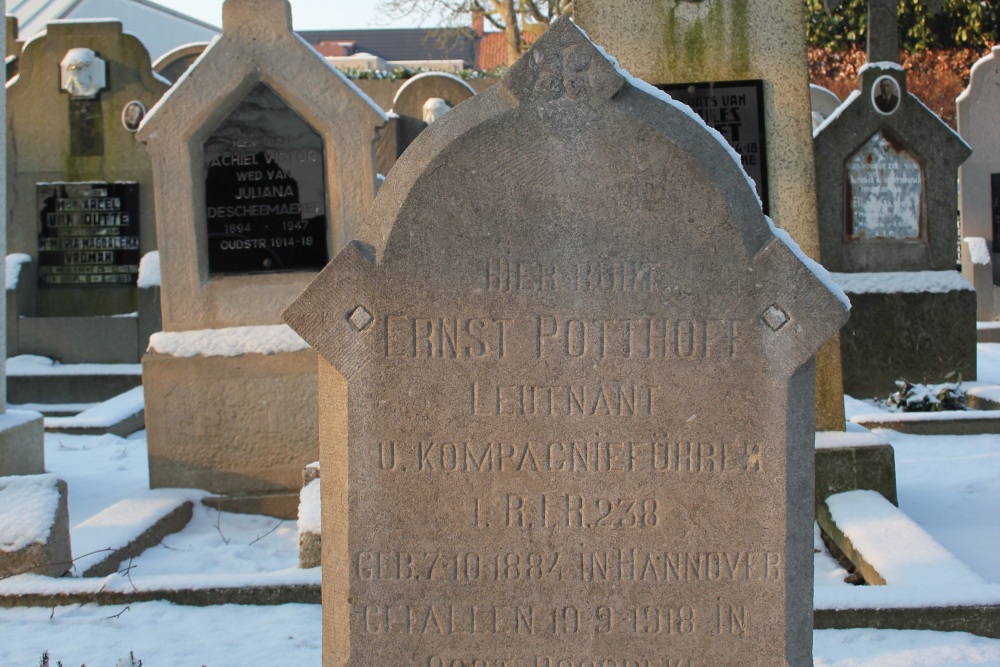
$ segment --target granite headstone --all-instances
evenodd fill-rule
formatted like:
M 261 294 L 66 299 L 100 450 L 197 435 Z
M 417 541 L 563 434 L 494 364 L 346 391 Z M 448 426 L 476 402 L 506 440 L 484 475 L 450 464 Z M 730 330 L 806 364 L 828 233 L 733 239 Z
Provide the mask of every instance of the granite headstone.
M 435 121 L 388 175 L 358 240 L 345 247 L 284 315 L 320 355 L 324 665 L 495 665 L 545 667 L 564 665 L 811 665 L 814 354 L 846 319 L 846 308 L 788 236 L 769 227 L 748 179 L 727 147 L 681 105 L 616 68 L 568 19 L 552 25 L 496 86 Z

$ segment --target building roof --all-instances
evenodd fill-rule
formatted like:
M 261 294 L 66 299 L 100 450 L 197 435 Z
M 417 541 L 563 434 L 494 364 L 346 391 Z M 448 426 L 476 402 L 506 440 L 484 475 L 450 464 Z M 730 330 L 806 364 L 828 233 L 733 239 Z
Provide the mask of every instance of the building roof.
M 476 65 L 476 36 L 470 28 L 434 28 L 430 29 L 371 29 L 349 30 L 318 30 L 298 31 L 299 35 L 325 56 L 346 56 L 361 53 L 368 53 L 388 61 L 423 60 L 462 60 L 469 69 Z
M 70 18 L 71 13 L 83 4 L 84 0 L 11 0 L 6 8 L 6 14 L 17 16 L 19 30 L 21 37 L 29 37 L 45 28 L 49 21 Z M 128 0 L 133 3 L 174 17 L 217 33 L 220 31 L 218 27 L 172 9 L 147 0 Z
M 482 71 L 490 70 L 506 64 L 507 50 L 505 32 L 485 32 L 479 40 L 475 69 Z M 529 46 L 535 42 L 536 35 L 530 32 L 525 31 L 520 34 L 524 46 Z

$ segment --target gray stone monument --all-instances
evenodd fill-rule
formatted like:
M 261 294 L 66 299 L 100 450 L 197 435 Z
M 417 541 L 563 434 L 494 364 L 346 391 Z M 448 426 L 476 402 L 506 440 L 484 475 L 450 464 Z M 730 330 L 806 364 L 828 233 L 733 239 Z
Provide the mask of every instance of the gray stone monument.
M 596 43 L 613 52 L 625 68 L 648 83 L 671 85 L 719 82 L 724 85 L 702 85 L 694 97 L 708 104 L 699 110 L 740 152 L 748 171 L 755 169 L 774 223 L 789 233 L 809 256 L 820 261 L 809 101 L 805 15 L 799 0 L 713 0 L 709 2 L 677 2 L 673 0 L 574 0 L 574 19 Z M 817 356 L 817 423 L 819 430 L 844 430 L 844 418 L 839 343 L 835 338 Z M 744 110 L 752 110 L 754 123 L 737 121 L 732 112 L 742 115 Z M 760 140 L 747 142 L 744 138 L 754 132 Z
M 956 172 L 971 151 L 962 139 L 906 89 L 906 73 L 894 62 L 881 62 L 862 66 L 858 89 L 815 133 L 816 185 L 820 224 L 821 257 L 828 270 L 848 275 L 838 279 L 853 301 L 852 316 L 841 335 L 845 393 L 860 397 L 889 395 L 899 377 L 915 382 L 938 382 L 955 370 L 965 379 L 976 379 L 975 296 L 970 285 L 957 275 Z
M 962 266 L 963 275 L 977 288 L 978 320 L 996 320 L 998 312 L 997 285 L 1000 284 L 1000 263 L 993 261 L 1000 249 L 1000 147 L 1000 47 L 994 47 L 989 55 L 979 60 L 971 70 L 969 87 L 956 99 L 958 132 L 974 151 L 971 156 L 959 169 L 959 202 L 963 243 Z
M 846 319 L 846 300 L 821 282 L 822 269 L 807 260 L 787 235 L 768 226 L 750 183 L 729 150 L 682 106 L 616 68 L 568 19 L 552 25 L 496 86 L 436 120 L 390 173 L 358 239 L 345 247 L 284 315 L 319 353 L 322 486 L 324 665 L 459 665 L 811 665 L 814 354 Z M 480 177 L 487 160 L 492 178 Z
M 31 263 L 21 268 L 17 301 L 25 307 L 7 315 L 13 319 L 9 354 L 38 354 L 66 362 L 138 363 L 149 335 L 136 316 L 141 297 L 137 282 L 140 257 L 157 248 L 150 158 L 134 137 L 138 124 L 167 88 L 167 84 L 153 73 L 147 51 L 137 38 L 122 32 L 121 22 L 59 21 L 49 24 L 47 32 L 26 44 L 20 59 L 20 74 L 8 84 L 7 193 L 7 251 L 31 256 Z
M 163 334 L 154 337 L 143 362 L 151 487 L 197 487 L 239 498 L 238 507 L 283 515 L 295 515 L 303 466 L 317 459 L 316 355 L 280 321 L 280 313 L 338 251 L 356 234 L 375 196 L 376 176 L 373 147 L 377 128 L 387 123 L 385 114 L 292 31 L 290 6 L 286 0 L 227 0 L 223 8 L 223 32 L 155 108 L 138 133 L 153 158 L 157 190 L 171 195 L 157 198 L 157 232 L 171 242 L 160 249 Z

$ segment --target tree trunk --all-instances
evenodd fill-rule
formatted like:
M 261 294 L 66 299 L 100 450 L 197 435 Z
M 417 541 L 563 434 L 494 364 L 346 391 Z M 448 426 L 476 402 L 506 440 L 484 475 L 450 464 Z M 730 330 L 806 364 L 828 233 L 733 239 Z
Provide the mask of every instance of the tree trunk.
M 518 23 L 518 18 L 515 8 L 514 0 L 493 0 L 493 3 L 501 17 L 505 26 L 505 38 L 507 55 L 506 60 L 508 66 L 513 65 L 521 54 L 521 44 L 520 31 Z

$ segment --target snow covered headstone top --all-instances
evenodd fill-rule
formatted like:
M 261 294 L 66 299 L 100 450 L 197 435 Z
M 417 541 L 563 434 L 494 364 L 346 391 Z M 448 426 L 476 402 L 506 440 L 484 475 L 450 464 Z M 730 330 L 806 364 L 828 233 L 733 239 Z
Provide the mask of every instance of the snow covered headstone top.
M 464 664 L 553 665 L 614 659 L 632 664 L 810 664 L 814 353 L 847 319 L 846 305 L 766 222 L 751 185 L 726 148 L 697 118 L 632 84 L 569 20 L 556 21 L 495 87 L 448 112 L 419 136 L 385 181 L 358 240 L 348 245 L 285 313 L 286 320 L 326 360 L 320 370 L 324 524 L 325 648 L 326 664 Z

